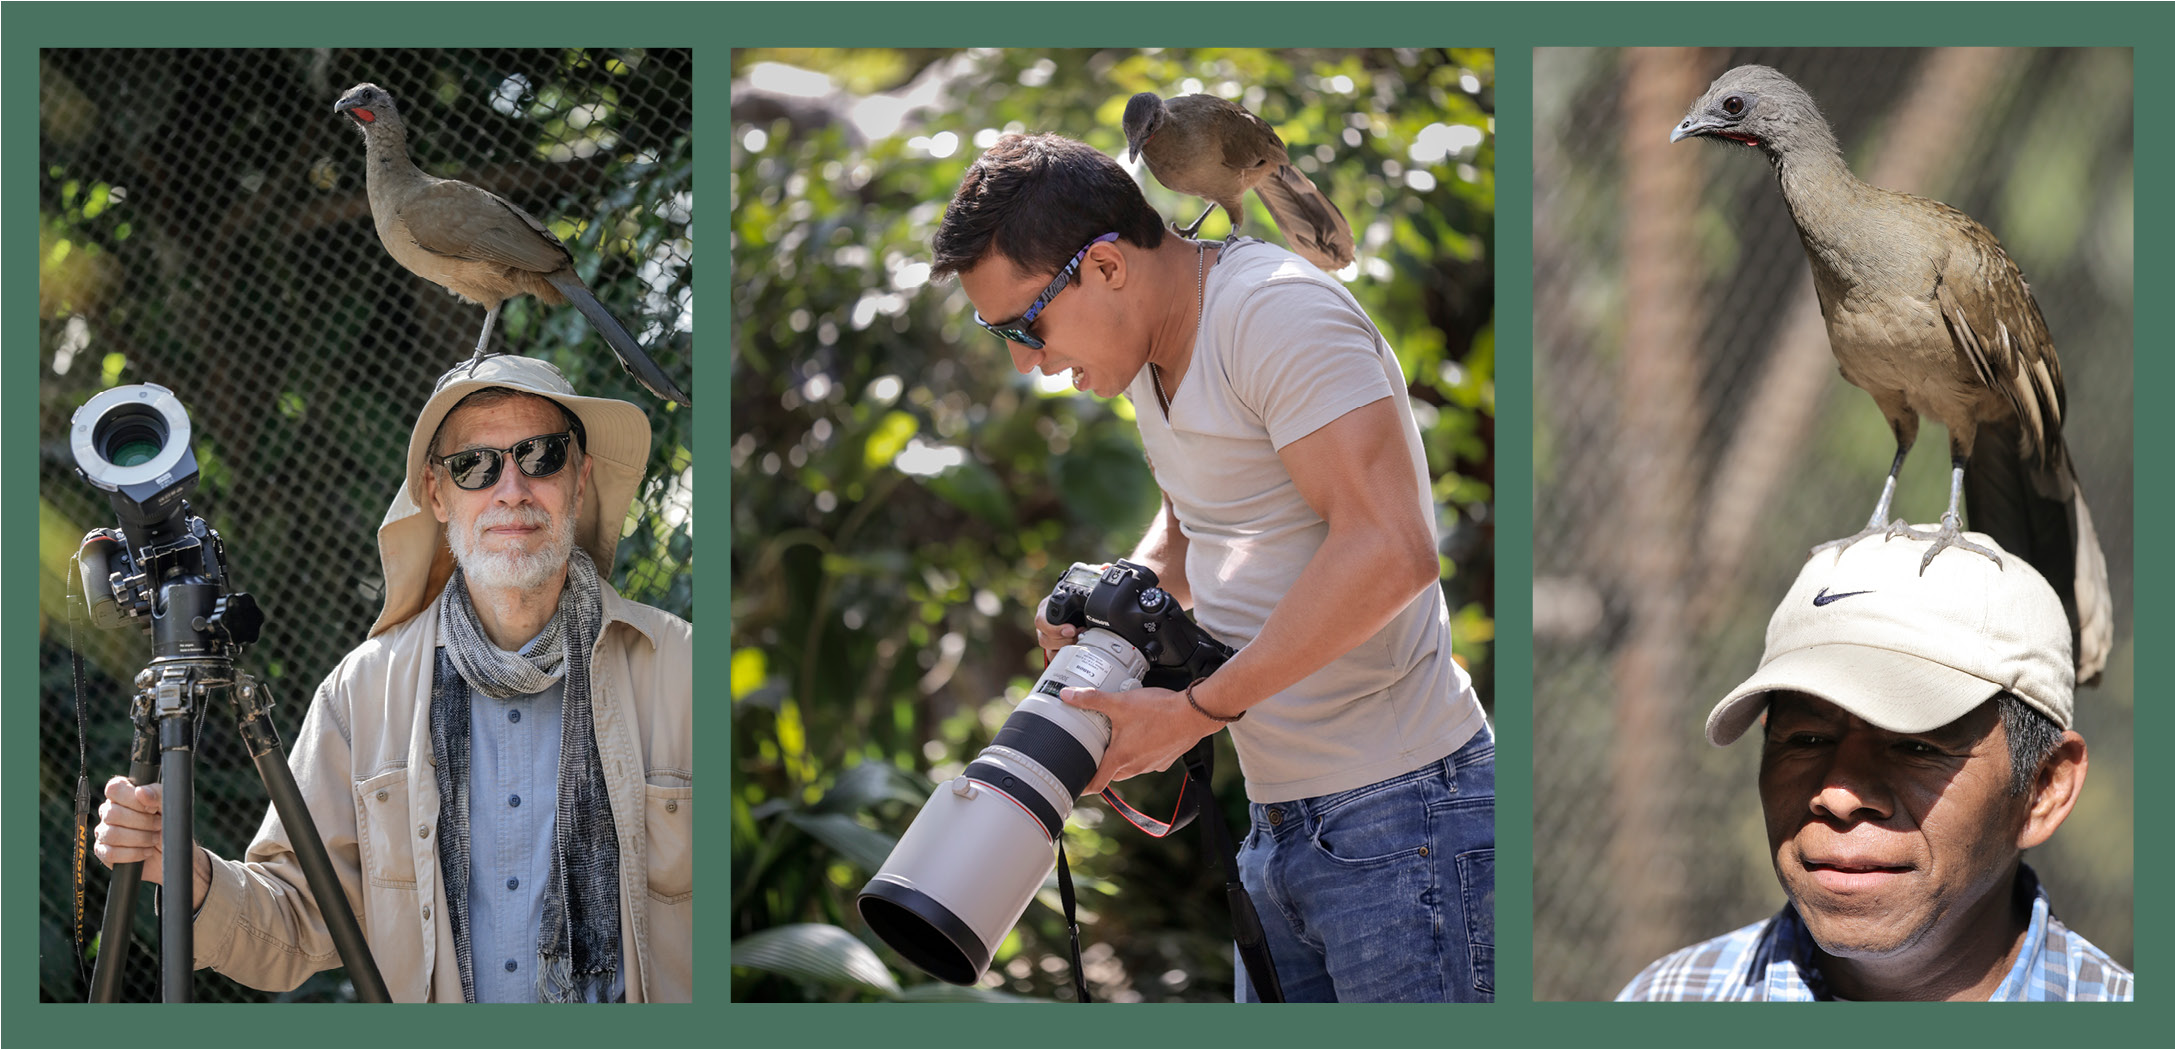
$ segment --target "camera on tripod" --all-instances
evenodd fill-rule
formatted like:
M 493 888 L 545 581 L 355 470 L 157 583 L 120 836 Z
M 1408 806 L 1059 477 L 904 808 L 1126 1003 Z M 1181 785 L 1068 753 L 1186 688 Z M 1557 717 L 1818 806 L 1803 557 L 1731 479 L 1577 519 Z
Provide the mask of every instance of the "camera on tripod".
M 1055 847 L 1074 800 L 1092 779 L 1111 740 L 1107 716 L 1065 704 L 1058 697 L 1064 687 L 1088 687 L 1116 693 L 1143 685 L 1177 689 L 1213 672 L 1235 652 L 1196 625 L 1145 566 L 1121 560 L 1102 568 L 1074 563 L 1046 602 L 1045 619 L 1081 628 L 1074 642 L 1061 649 L 985 750 L 957 777 L 937 788 L 884 864 L 857 897 L 857 907 L 873 932 L 908 961 L 941 980 L 964 986 L 976 982 L 1055 865 Z
M 154 657 L 229 655 L 259 638 L 264 618 L 253 598 L 229 587 L 223 541 L 187 505 L 200 473 L 190 441 L 191 422 L 172 391 L 153 383 L 112 388 L 89 399 L 71 419 L 70 442 L 80 477 L 107 494 L 121 528 L 95 529 L 85 536 L 80 549 L 80 575 L 92 623 L 109 630 L 134 621 L 152 635 Z
M 325 916 L 331 937 L 363 1002 L 389 1002 L 389 996 L 287 762 L 272 722 L 270 692 L 234 666 L 236 656 L 260 637 L 264 615 L 251 595 L 233 590 L 223 539 L 188 508 L 199 474 L 189 418 L 172 390 L 152 383 L 111 388 L 92 397 L 71 417 L 70 440 L 79 475 L 107 495 L 121 527 L 90 530 L 79 547 L 79 574 L 92 621 L 103 629 L 136 622 L 151 638 L 152 660 L 135 678 L 130 781 L 163 784 L 161 883 L 166 887 L 188 887 L 193 879 L 195 725 L 211 695 L 224 694 L 232 704 L 240 732 Z M 141 861 L 116 866 L 109 888 L 90 1000 L 116 1002 L 129 950 L 129 931 L 141 874 Z M 178 889 L 180 903 L 168 902 L 160 913 L 161 991 L 166 1002 L 187 1002 L 193 997 L 193 921 L 187 889 Z M 78 821 L 87 826 L 88 776 L 77 784 Z

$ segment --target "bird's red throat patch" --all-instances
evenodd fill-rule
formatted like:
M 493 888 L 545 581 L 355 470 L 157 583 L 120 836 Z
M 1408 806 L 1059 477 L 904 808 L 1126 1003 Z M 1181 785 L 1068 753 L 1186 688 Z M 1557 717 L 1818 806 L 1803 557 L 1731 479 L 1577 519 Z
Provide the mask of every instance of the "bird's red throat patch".
M 357 107 L 350 110 L 350 112 L 359 122 L 366 123 L 374 122 L 375 116 L 371 110 L 364 108 Z

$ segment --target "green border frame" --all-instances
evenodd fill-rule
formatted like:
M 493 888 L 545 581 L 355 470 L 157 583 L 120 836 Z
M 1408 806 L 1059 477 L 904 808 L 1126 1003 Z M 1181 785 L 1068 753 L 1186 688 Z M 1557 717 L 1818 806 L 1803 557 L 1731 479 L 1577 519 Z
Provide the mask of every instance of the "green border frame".
M 1531 47 L 1541 45 L 1790 43 L 1804 46 L 2005 44 L 2134 46 L 2138 99 L 2175 100 L 2175 19 L 2166 6 L 2032 3 L 1990 7 L 1918 4 L 1373 4 L 1183 8 L 1139 3 L 996 5 L 937 4 L 515 5 L 443 2 L 305 6 L 282 4 L 6 4 L 0 11 L 0 146 L 10 162 L 0 168 L 0 335 L 25 348 L 36 340 L 35 183 L 26 158 L 37 149 L 37 49 L 68 46 L 285 46 L 319 44 L 546 45 L 577 33 L 599 43 L 666 43 L 697 48 L 697 127 L 729 133 L 728 60 L 732 46 L 1217 43 L 1365 46 L 1389 38 L 1497 48 L 1498 216 L 1530 212 Z M 1650 1007 L 1530 1002 L 1532 752 L 1530 592 L 1509 585 L 1498 595 L 1499 845 L 1499 1004 L 1455 1010 L 1415 1005 L 1349 1009 L 1291 1008 L 1268 1014 L 1205 1007 L 1104 1008 L 1096 1026 L 1070 1022 L 1054 1042 L 1108 1045 L 1201 1041 L 1275 1046 L 1396 1045 L 1729 1045 L 1747 1042 L 1747 1006 Z M 726 917 L 708 911 L 698 916 L 698 978 L 719 993 L 690 1006 L 647 1010 L 637 1030 L 605 1012 L 547 1016 L 540 1007 L 452 1011 L 427 1023 L 327 1024 L 323 1006 L 201 1005 L 158 1042 L 234 1044 L 246 1027 L 289 1022 L 266 1040 L 301 1045 L 616 1045 L 944 1045 L 982 1037 L 1021 1043 L 1018 1008 L 931 1005 L 906 1018 L 885 1009 L 727 1003 Z M 7 1043 L 63 1044 L 104 1015 L 36 1001 L 35 856 L 36 708 L 22 702 L 0 711 L 0 856 L 0 997 Z M 35 551 L 35 356 L 23 350 L 1 368 L 0 493 L 0 531 L 17 583 L 0 602 L 0 682 L 20 698 L 35 688 L 36 595 L 22 581 Z M 1992 1046 L 2074 1041 L 2076 1015 L 2047 1009 L 1977 1010 L 1871 1005 L 1880 1043 Z M 1510 364 L 1498 370 L 1498 456 L 1498 579 L 1531 578 L 1531 368 Z M 1531 223 L 1498 221 L 1498 347 L 1531 346 Z M 2161 1042 L 2170 1014 L 2149 979 L 2144 1004 L 2095 1012 L 2086 1041 L 2111 1046 Z M 2161 936 L 2175 931 L 2168 904 L 2149 893 L 2138 900 L 2139 968 L 2153 974 Z M 705 882 L 728 886 L 727 818 L 704 809 L 698 839 Z M 2155 134 L 2138 134 L 2138 184 L 2150 187 L 2170 173 L 2169 145 Z M 2174 553 L 2139 542 L 2139 581 L 2175 582 Z M 2175 233 L 2164 197 L 2140 195 L 2136 228 L 2149 234 Z M 2134 360 L 2136 385 L 2166 390 L 2175 362 L 2149 352 Z M 2150 871 L 2170 855 L 2167 832 L 2141 824 L 2137 865 Z M 2136 447 L 2148 449 L 2175 435 L 2175 416 L 2156 412 L 2138 420 Z M 2164 331 L 2175 308 L 2155 296 L 2138 302 L 2135 331 Z M 2170 637 L 2165 603 L 2138 601 L 2138 636 Z M 2166 476 L 2138 488 L 2140 520 L 2171 509 Z M 730 753 L 722 707 L 696 720 L 704 748 Z M 2174 271 L 2164 254 L 2137 258 L 2140 286 L 2161 286 Z M 2140 762 L 2139 796 L 2167 797 L 2171 771 Z M 710 646 L 698 659 L 703 682 L 727 682 L 726 646 Z M 720 523 L 731 493 L 713 479 L 697 500 Z M 2147 648 L 2140 656 L 2140 682 L 2167 683 L 2165 659 Z M 2140 704 L 2137 736 L 2166 732 L 2171 715 Z M 729 447 L 727 428 L 702 427 L 697 442 L 714 457 Z M 713 164 L 696 182 L 714 200 L 727 179 Z M 2143 111 L 2146 132 L 2170 123 L 2155 106 Z M 704 419 L 719 418 L 720 395 L 713 386 Z M 698 290 L 699 301 L 723 305 L 726 296 Z M 703 702 L 723 704 L 721 684 Z

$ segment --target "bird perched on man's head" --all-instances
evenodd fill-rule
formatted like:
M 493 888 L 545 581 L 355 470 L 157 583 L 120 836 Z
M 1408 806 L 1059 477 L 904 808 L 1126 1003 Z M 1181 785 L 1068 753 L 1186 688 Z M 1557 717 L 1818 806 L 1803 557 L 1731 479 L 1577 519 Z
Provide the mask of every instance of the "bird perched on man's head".
M 1967 495 L 1972 527 L 2028 561 L 2060 592 L 2072 626 L 2077 681 L 2087 684 L 2100 674 L 2112 643 L 2112 610 L 2105 560 L 2062 437 L 2066 398 L 2058 355 L 2036 301 L 2018 268 L 1987 228 L 1946 204 L 1867 185 L 1850 172 L 1834 135 L 1810 94 L 1775 68 L 1747 64 L 1718 77 L 1670 134 L 1671 142 L 1693 137 L 1717 138 L 1757 148 L 1771 161 L 1810 263 L 1829 340 L 1844 379 L 1871 394 L 1890 426 L 1898 449 L 1866 529 L 1829 547 L 1880 533 L 1898 535 L 1912 530 L 1900 521 L 1887 521 L 1898 474 L 1925 415 L 1948 431 L 1951 459 L 1950 501 L 1921 567 L 1947 546 L 1960 547 L 1999 561 L 1996 553 L 1961 537 L 1960 505 Z
M 1235 102 L 1208 94 L 1190 94 L 1166 100 L 1150 91 L 1130 97 L 1122 121 L 1130 159 L 1145 159 L 1149 171 L 1163 185 L 1177 192 L 1205 198 L 1211 205 L 1191 225 L 1177 229 L 1183 237 L 1192 237 L 1214 207 L 1223 207 L 1235 235 L 1243 221 L 1242 197 L 1249 188 L 1260 196 L 1293 251 L 1327 272 L 1341 269 L 1353 260 L 1355 244 L 1351 228 L 1339 209 L 1290 162 L 1285 144 L 1270 125 Z
M 595 297 L 574 270 L 571 253 L 539 219 L 501 197 L 465 182 L 434 177 L 415 167 L 407 152 L 407 129 L 389 92 L 373 83 L 360 83 L 343 94 L 334 107 L 335 114 L 345 113 L 366 139 L 366 189 L 377 234 L 389 254 L 405 268 L 469 302 L 488 307 L 472 360 L 483 357 L 500 307 L 506 299 L 527 293 L 552 306 L 571 301 L 607 341 L 625 370 L 653 394 L 691 407 L 691 399 L 663 371 L 618 320 Z

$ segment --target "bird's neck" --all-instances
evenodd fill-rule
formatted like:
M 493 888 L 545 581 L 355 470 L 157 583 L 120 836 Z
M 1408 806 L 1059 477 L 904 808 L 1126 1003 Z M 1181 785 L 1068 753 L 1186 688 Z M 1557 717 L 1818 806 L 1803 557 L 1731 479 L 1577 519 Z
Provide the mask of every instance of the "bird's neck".
M 1876 191 L 1853 175 L 1831 137 L 1823 141 L 1789 149 L 1768 151 L 1768 157 L 1775 168 L 1783 196 L 1807 250 L 1817 262 L 1835 263 L 1838 258 L 1866 248 L 1869 239 L 1879 240 L 1877 215 L 1868 207 Z
M 404 130 L 381 126 L 367 138 L 366 159 L 366 185 L 375 187 L 416 180 L 424 174 L 413 164 L 407 149 Z

